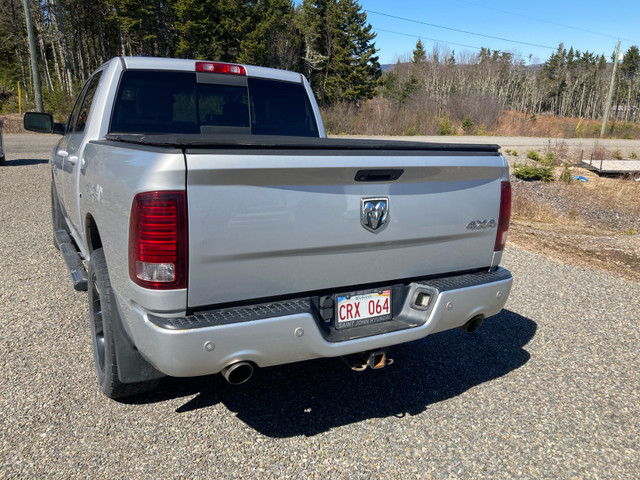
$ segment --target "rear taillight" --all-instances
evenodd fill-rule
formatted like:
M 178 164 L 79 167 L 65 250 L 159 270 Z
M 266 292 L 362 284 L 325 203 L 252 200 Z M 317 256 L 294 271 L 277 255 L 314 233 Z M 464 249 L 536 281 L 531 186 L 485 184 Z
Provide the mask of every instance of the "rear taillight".
M 226 63 L 214 62 L 202 62 L 198 61 L 196 64 L 196 72 L 209 73 L 216 73 L 246 76 L 246 71 L 244 67 L 240 65 Z
M 511 185 L 509 181 L 503 181 L 501 184 L 501 191 L 500 204 L 499 219 L 497 229 L 496 241 L 495 242 L 494 251 L 502 251 L 505 247 L 507 239 L 510 218 L 511 210 Z
M 162 192 L 148 192 L 139 194 L 134 198 L 131 211 L 129 238 L 129 268 L 130 278 L 137 284 L 143 287 L 153 289 L 178 289 L 187 287 L 187 243 L 186 220 L 186 199 L 184 191 L 164 191 Z

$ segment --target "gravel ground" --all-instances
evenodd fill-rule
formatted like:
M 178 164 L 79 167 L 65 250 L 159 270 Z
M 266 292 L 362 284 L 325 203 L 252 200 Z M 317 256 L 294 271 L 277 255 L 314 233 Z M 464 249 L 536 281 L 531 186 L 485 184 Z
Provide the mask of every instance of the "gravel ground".
M 639 355 L 640 285 L 602 272 L 568 265 L 512 247 L 506 250 L 504 265 L 512 271 L 516 283 L 505 310 L 472 335 L 452 330 L 389 351 L 395 363 L 383 370 L 356 375 L 335 358 L 261 370 L 247 385 L 230 387 L 220 376 L 163 380 L 157 392 L 121 403 L 103 397 L 95 384 L 87 320 L 86 294 L 72 290 L 63 261 L 51 243 L 48 156 L 53 137 L 6 135 L 7 167 L 0 167 L 0 335 L 2 371 L 0 389 L 0 478 L 312 478 L 331 479 L 410 478 L 638 478 L 640 467 L 640 360 Z
M 558 181 L 546 183 L 542 182 L 528 182 L 512 177 L 512 183 L 513 189 L 532 199 L 535 203 L 543 205 L 559 216 L 566 218 L 574 217 L 581 220 L 588 226 L 610 230 L 620 231 L 631 230 L 640 232 L 640 216 L 621 208 L 607 207 L 588 201 L 588 193 L 576 194 L 581 193 L 571 189 L 574 185 L 569 186 Z M 580 172 L 576 172 L 588 176 L 594 181 L 598 180 L 597 175 Z M 581 183 L 575 184 L 582 187 Z

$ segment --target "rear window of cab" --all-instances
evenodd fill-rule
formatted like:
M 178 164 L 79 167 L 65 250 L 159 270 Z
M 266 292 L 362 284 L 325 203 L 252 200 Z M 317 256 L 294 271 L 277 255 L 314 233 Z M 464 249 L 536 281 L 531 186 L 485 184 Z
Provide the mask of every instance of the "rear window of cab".
M 109 129 L 110 133 L 155 134 L 241 134 L 319 137 L 318 129 L 313 111 L 303 84 L 258 78 L 244 77 L 238 80 L 215 74 L 197 74 L 193 72 L 176 72 L 141 70 L 128 70 L 122 73 L 117 93 Z

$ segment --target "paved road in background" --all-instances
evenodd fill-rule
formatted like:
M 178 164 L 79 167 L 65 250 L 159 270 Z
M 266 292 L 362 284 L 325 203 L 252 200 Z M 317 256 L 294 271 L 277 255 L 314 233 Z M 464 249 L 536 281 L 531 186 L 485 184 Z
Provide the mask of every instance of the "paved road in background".
M 640 140 L 612 139 L 597 139 L 575 138 L 568 139 L 556 138 L 534 137 L 512 137 L 490 136 L 393 136 L 383 137 L 361 136 L 353 136 L 342 135 L 331 137 L 338 138 L 382 138 L 394 140 L 415 141 L 442 143 L 489 144 L 497 144 L 504 148 L 522 147 L 533 148 L 546 148 L 551 145 L 553 147 L 560 143 L 565 143 L 568 148 L 583 148 L 585 152 L 589 152 L 593 149 L 595 145 L 602 147 L 608 150 L 613 150 L 617 149 L 630 150 L 636 149 L 637 153 L 640 153 Z
M 640 471 L 640 285 L 599 272 L 567 265 L 511 247 L 506 250 L 504 264 L 515 275 L 514 289 L 505 309 L 472 335 L 453 330 L 389 350 L 395 364 L 380 371 L 351 372 L 336 358 L 260 370 L 248 384 L 233 388 L 220 375 L 193 379 L 165 379 L 157 392 L 124 402 L 111 401 L 100 393 L 94 378 L 85 293 L 74 292 L 60 255 L 51 244 L 48 155 L 55 137 L 5 135 L 8 165 L 0 168 L 0 384 L 0 478 L 236 478 L 363 479 L 394 478 L 637 478 Z

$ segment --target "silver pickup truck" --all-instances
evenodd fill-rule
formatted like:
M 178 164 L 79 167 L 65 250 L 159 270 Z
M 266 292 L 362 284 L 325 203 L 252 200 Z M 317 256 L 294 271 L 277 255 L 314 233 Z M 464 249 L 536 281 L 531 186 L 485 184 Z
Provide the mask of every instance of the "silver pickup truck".
M 320 114 L 307 80 L 301 74 L 253 66 L 189 60 L 120 57 L 110 60 L 94 73 L 83 88 L 66 124 L 55 123 L 48 113 L 26 113 L 25 129 L 63 135 L 53 152 L 51 197 L 54 238 L 68 265 L 76 290 L 88 290 L 89 316 L 98 384 L 111 399 L 152 389 L 163 375 L 183 377 L 222 373 L 230 383 L 243 383 L 257 368 L 323 357 L 344 357 L 355 370 L 388 366 L 387 347 L 455 327 L 471 332 L 504 307 L 512 285 L 511 273 L 499 267 L 508 230 L 511 196 L 508 168 L 496 145 L 465 145 L 326 138 Z

